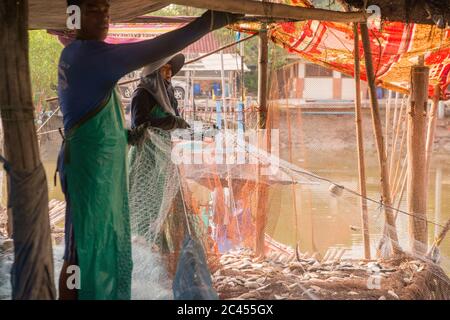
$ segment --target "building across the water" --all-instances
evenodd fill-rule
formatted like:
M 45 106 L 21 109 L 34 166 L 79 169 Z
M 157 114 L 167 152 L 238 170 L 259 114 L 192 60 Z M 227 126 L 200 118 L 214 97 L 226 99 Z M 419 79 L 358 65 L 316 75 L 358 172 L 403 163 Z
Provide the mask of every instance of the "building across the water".
M 291 104 L 323 103 L 350 102 L 354 101 L 355 89 L 354 79 L 350 76 L 344 74 L 297 58 L 296 60 L 277 71 L 278 87 L 278 91 L 281 99 L 289 99 Z M 362 94 L 362 99 L 368 99 L 368 89 L 365 82 L 361 82 Z M 378 87 L 377 94 L 379 99 L 387 98 L 387 90 Z

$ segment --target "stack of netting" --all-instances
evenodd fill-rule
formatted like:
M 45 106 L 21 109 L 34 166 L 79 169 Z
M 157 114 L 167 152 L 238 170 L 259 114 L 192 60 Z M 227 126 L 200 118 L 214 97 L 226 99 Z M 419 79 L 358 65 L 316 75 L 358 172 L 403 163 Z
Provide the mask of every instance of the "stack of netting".
M 130 149 L 130 203 L 132 232 L 136 241 L 142 240 L 154 244 L 163 251 L 177 255 L 184 236 L 189 231 L 202 241 L 207 252 L 213 254 L 244 245 L 249 247 L 253 246 L 254 226 L 254 219 L 258 185 L 283 184 L 291 184 L 291 179 L 283 170 L 273 175 L 258 178 L 258 157 L 265 157 L 265 167 L 269 166 L 271 159 L 263 150 L 263 156 L 259 155 L 256 147 L 246 142 L 250 140 L 254 141 L 255 133 L 249 140 L 249 134 L 232 132 L 220 133 L 208 141 L 198 140 L 183 139 L 183 131 L 179 135 L 155 129 L 149 129 L 146 137 L 142 144 Z M 308 180 L 297 177 L 297 183 Z

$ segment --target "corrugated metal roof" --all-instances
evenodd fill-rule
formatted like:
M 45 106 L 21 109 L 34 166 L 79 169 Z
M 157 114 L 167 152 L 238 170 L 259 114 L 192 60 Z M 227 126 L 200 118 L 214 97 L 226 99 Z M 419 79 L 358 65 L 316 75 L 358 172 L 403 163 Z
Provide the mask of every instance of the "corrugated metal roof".
M 216 36 L 215 37 L 214 33 L 209 33 L 196 42 L 189 46 L 184 50 L 183 51 L 184 54 L 204 54 L 219 49 L 219 48 L 228 43 L 220 43 Z M 236 48 L 228 48 L 224 50 L 224 53 L 234 53 L 236 52 Z

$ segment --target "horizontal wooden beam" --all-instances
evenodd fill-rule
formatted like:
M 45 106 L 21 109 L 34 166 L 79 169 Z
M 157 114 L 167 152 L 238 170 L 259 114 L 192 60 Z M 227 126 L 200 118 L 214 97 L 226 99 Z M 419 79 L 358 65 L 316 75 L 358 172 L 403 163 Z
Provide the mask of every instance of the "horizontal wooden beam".
M 193 7 L 200 8 L 244 14 L 256 15 L 274 18 L 281 18 L 297 20 L 314 20 L 340 22 L 362 22 L 366 20 L 366 13 L 362 11 L 358 12 L 344 12 L 321 9 L 296 6 L 267 2 L 262 2 L 251 0 L 231 0 L 221 1 L 199 0 L 159 0 L 160 3 L 187 5 Z

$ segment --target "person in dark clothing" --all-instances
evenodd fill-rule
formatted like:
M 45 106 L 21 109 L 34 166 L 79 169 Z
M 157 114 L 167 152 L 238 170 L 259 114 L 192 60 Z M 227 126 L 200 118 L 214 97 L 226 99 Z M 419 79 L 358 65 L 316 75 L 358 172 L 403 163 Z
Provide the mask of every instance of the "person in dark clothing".
M 180 117 L 178 106 L 178 102 L 175 97 L 173 87 L 171 83 L 171 78 L 179 72 L 183 66 L 185 61 L 185 56 L 181 53 L 145 67 L 142 73 L 142 79 L 133 95 L 131 103 L 131 127 L 136 128 L 144 124 L 165 130 L 170 130 L 180 128 L 184 129 L 189 127 L 186 121 Z
M 178 73 L 184 64 L 186 57 L 182 54 L 178 54 L 148 65 L 143 69 L 141 81 L 133 94 L 131 105 L 131 126 L 134 131 L 142 131 L 141 139 L 136 145 L 131 147 L 129 153 L 129 185 L 130 213 L 133 229 L 133 234 L 143 238 L 152 244 L 154 249 L 162 247 L 164 239 L 163 232 L 152 227 L 161 214 L 163 203 L 172 197 L 168 189 L 173 186 L 173 182 L 168 184 L 176 168 L 172 163 L 170 149 L 171 144 L 170 140 L 171 130 L 189 128 L 189 124 L 180 116 L 178 105 L 171 82 L 172 76 Z M 149 178 L 143 179 L 145 175 Z

